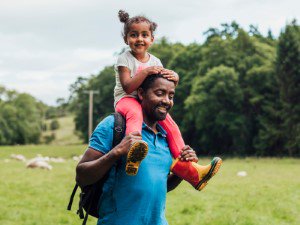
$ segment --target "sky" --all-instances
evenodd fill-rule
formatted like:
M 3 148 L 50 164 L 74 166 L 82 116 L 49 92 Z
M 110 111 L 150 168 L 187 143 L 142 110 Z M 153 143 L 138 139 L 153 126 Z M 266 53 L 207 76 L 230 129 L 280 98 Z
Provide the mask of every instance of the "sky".
M 247 30 L 250 24 L 258 26 L 260 32 L 266 35 L 269 28 L 277 38 L 286 24 L 296 17 L 299 25 L 300 15 L 300 1 L 296 0 L 221 0 L 193 0 L 174 0 L 170 1 L 162 0 L 141 1 L 133 0 L 113 0 L 107 1 L 97 0 L 0 0 L 0 85 L 8 89 L 28 93 L 49 105 L 55 105 L 58 98 L 69 98 L 69 87 L 79 76 L 86 77 L 99 73 L 105 66 L 113 65 L 120 50 L 126 46 L 121 35 L 122 25 L 118 19 L 117 14 L 120 9 L 127 11 L 132 16 L 143 14 L 158 24 L 155 38 L 166 37 L 171 41 L 186 44 L 194 42 L 203 43 L 204 39 L 203 32 L 212 27 L 219 27 L 223 23 L 229 23 L 234 20 Z

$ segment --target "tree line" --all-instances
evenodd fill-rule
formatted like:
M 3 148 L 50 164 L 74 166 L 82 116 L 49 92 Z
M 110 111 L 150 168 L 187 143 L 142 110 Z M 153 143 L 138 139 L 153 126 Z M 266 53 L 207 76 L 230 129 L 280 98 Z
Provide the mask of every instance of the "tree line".
M 264 37 L 255 26 L 250 26 L 248 31 L 243 30 L 235 21 L 230 24 L 223 24 L 218 28 L 211 28 L 204 33 L 206 39 L 203 44 L 193 43 L 186 45 L 179 43 L 171 43 L 165 38 L 158 40 L 151 48 L 150 52 L 162 60 L 163 66 L 177 72 L 181 79 L 176 89 L 175 102 L 171 114 L 180 127 L 186 143 L 191 145 L 200 154 L 256 155 L 261 156 L 295 156 L 300 154 L 300 106 L 299 102 L 300 90 L 299 86 L 300 72 L 300 28 L 294 20 L 284 28 L 277 40 L 270 32 Z M 100 94 L 95 96 L 94 101 L 93 124 L 97 125 L 102 119 L 113 111 L 113 90 L 115 82 L 113 66 L 108 66 L 99 73 L 88 78 L 79 77 L 70 87 L 72 104 L 76 116 L 75 121 L 77 130 L 81 132 L 82 138 L 88 140 L 87 132 L 88 128 L 88 98 L 86 94 L 86 90 L 97 90 Z
M 162 60 L 164 67 L 176 71 L 180 77 L 180 82 L 176 89 L 175 102 L 173 109 L 170 113 L 181 129 L 185 142 L 193 147 L 200 154 L 214 154 L 270 156 L 300 156 L 300 106 L 299 102 L 300 90 L 300 27 L 295 20 L 286 25 L 277 39 L 270 32 L 264 37 L 255 26 L 250 26 L 247 31 L 234 22 L 227 24 L 223 24 L 218 28 L 210 28 L 204 33 L 206 40 L 202 43 L 193 43 L 186 45 L 179 43 L 173 43 L 164 38 L 155 42 L 149 51 Z M 68 101 L 61 99 L 58 108 L 47 107 L 30 96 L 25 94 L 12 93 L 4 88 L 0 89 L 0 144 L 17 144 L 36 143 L 40 134 L 42 117 L 53 117 L 57 112 L 72 111 L 75 115 L 76 129 L 84 140 L 88 142 L 88 110 L 89 106 L 87 90 L 96 90 L 100 93 L 94 96 L 93 124 L 95 126 L 106 116 L 113 112 L 113 90 L 115 83 L 113 65 L 109 65 L 97 74 L 86 77 L 79 77 L 70 87 L 70 97 Z
M 61 98 L 57 99 L 58 106 L 55 107 L 47 105 L 28 94 L 24 93 L 19 93 L 14 90 L 10 90 L 0 85 L 0 145 L 32 144 L 47 143 L 53 140 L 54 136 L 46 136 L 42 137 L 42 132 L 47 130 L 47 125 L 44 120 L 53 119 L 49 125 L 49 129 L 54 130 L 58 128 L 59 126 L 57 119 L 58 117 L 65 116 L 68 110 L 68 104 Z

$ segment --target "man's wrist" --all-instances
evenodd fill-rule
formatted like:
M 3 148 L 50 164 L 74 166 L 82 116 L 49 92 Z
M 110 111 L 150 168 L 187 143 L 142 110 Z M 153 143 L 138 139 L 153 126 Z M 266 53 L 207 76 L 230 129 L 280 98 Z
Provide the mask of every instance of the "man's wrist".
M 117 144 L 117 146 L 113 148 L 110 152 L 112 158 L 117 160 L 122 156 L 122 152 L 119 146 Z

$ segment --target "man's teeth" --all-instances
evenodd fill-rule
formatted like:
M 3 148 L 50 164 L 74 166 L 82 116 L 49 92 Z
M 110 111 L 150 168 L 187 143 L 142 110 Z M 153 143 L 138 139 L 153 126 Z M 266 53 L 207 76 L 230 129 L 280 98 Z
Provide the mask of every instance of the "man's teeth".
M 167 111 L 168 110 L 164 107 L 158 107 L 159 110 L 163 111 Z

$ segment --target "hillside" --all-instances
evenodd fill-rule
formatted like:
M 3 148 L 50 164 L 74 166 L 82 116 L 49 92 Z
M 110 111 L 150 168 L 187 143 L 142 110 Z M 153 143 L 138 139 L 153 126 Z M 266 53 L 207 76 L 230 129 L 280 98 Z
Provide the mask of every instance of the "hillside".
M 58 129 L 54 130 L 50 130 L 50 125 L 53 120 L 53 119 L 46 120 L 46 122 L 47 130 L 43 132 L 42 137 L 43 142 L 47 142 L 45 140 L 52 137 L 55 138 L 48 144 L 55 145 L 73 145 L 82 144 L 82 140 L 80 140 L 78 136 L 75 133 L 74 115 L 68 115 L 68 116 L 59 118 L 57 119 L 58 123 Z

